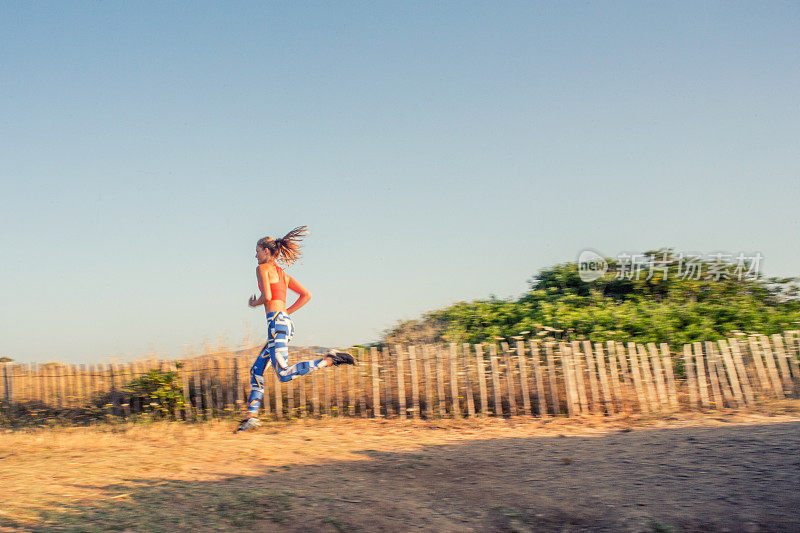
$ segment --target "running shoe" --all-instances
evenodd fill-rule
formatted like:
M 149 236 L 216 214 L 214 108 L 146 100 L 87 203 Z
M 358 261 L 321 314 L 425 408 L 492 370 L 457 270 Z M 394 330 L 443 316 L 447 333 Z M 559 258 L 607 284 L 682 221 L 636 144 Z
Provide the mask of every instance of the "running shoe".
M 332 349 L 327 352 L 326 357 L 328 356 L 332 358 L 333 362 L 333 366 L 338 366 L 344 364 L 356 365 L 354 358 L 350 354 L 345 352 L 340 352 Z
M 260 420 L 254 417 L 250 417 L 252 418 L 247 418 L 242 421 L 241 422 L 235 431 L 236 432 L 248 431 L 256 428 L 261 425 Z

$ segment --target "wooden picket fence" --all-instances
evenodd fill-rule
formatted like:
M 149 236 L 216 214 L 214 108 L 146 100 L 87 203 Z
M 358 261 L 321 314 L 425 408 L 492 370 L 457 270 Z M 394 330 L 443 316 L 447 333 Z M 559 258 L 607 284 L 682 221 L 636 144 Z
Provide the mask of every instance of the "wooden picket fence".
M 767 336 L 759 335 L 688 344 L 678 353 L 671 353 L 667 344 L 575 341 L 567 342 L 520 341 L 510 344 L 410 345 L 354 350 L 359 364 L 321 370 L 282 385 L 268 369 L 262 417 L 268 419 L 327 416 L 418 418 L 496 416 L 554 416 L 607 415 L 753 407 L 766 400 L 798 397 L 800 390 L 800 330 Z M 59 411 L 102 405 L 111 415 L 124 417 L 154 409 L 149 399 L 132 396 L 124 386 L 152 369 L 177 370 L 184 402 L 168 414 L 177 419 L 196 420 L 242 412 L 249 392 L 249 372 L 254 356 L 224 354 L 177 361 L 157 361 L 99 365 L 20 364 L 6 363 L 0 369 L 0 400 L 5 407 L 22 406 Z M 309 352 L 292 353 L 293 361 L 319 357 Z

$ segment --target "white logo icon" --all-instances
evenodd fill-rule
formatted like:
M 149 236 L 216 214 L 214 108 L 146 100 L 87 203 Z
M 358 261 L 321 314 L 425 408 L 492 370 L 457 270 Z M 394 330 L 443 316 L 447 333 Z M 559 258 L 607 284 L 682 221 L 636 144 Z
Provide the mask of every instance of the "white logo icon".
M 586 249 L 581 251 L 578 257 L 578 271 L 580 279 L 585 282 L 589 282 L 594 281 L 602 277 L 608 270 L 608 264 L 605 260 L 602 255 L 595 251 L 590 249 Z

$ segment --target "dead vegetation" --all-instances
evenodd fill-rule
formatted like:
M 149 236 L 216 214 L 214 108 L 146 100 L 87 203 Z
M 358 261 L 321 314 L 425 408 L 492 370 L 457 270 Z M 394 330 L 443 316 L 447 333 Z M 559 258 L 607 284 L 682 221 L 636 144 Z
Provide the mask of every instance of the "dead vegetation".
M 741 530 L 744 523 L 753 531 L 781 530 L 781 525 L 800 527 L 796 513 L 800 475 L 796 457 L 800 446 L 800 409 L 796 400 L 773 404 L 760 413 L 679 414 L 668 419 L 588 417 L 573 419 L 498 419 L 407 421 L 327 419 L 272 423 L 250 434 L 231 435 L 232 423 L 157 423 L 6 431 L 0 435 L 0 474 L 3 496 L 0 526 L 8 531 L 227 531 L 241 529 L 256 531 L 387 531 L 412 530 L 463 531 L 622 531 Z

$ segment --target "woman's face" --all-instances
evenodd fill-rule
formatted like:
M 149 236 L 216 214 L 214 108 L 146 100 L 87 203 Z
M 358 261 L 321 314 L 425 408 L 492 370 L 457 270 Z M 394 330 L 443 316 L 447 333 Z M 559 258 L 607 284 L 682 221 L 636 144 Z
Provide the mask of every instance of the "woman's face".
M 256 248 L 256 254 L 255 256 L 259 264 L 262 264 L 268 262 L 270 258 L 269 252 L 265 249 L 258 246 Z

